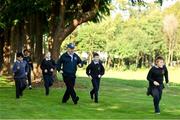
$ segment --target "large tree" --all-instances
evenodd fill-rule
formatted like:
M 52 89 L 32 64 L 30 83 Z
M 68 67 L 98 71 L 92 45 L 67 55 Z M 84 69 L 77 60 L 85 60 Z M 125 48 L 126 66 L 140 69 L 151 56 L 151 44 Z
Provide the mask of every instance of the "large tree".
M 52 8 L 51 14 L 49 19 L 51 24 L 50 25 L 50 35 L 52 43 L 52 50 L 51 48 L 53 58 L 57 59 L 59 55 L 60 50 L 60 46 L 67 36 L 73 32 L 77 27 L 79 25 L 88 21 L 92 21 L 96 22 L 100 20 L 104 15 L 109 15 L 110 11 L 110 4 L 111 0 L 62 0 L 56 1 L 58 0 L 53 0 L 52 2 L 54 5 L 53 4 L 51 10 Z M 57 8 L 57 12 L 56 10 Z

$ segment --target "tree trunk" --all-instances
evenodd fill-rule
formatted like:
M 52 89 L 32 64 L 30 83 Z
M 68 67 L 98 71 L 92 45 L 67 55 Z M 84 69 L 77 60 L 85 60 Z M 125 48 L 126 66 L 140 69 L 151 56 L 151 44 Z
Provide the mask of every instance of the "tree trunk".
M 19 22 L 17 26 L 19 31 L 17 33 L 19 34 L 19 38 L 18 39 L 20 40 L 16 41 L 19 43 L 17 43 L 18 47 L 17 45 L 17 51 L 18 51 L 22 52 L 24 47 L 25 34 L 24 29 L 24 22 L 21 22 L 20 24 Z
M 12 26 L 11 29 L 11 36 L 10 40 L 11 46 L 11 58 L 10 63 L 13 64 L 14 62 L 15 56 L 17 49 L 17 45 L 19 37 L 19 32 L 17 26 Z
M 35 58 L 37 59 L 35 59 L 38 65 L 39 63 L 40 65 L 42 57 L 42 53 L 43 45 L 42 47 L 43 41 L 43 31 L 41 21 L 42 23 L 41 19 L 42 21 L 41 17 L 42 19 L 41 15 L 37 14 L 36 17 L 36 38 L 35 53 Z
M 31 34 L 33 34 L 32 36 L 33 38 L 31 40 L 31 47 L 33 51 L 34 49 L 34 63 L 35 61 L 34 66 L 33 72 L 34 76 L 34 80 L 39 81 L 41 80 L 41 74 L 40 65 L 42 58 L 43 42 L 43 31 L 42 26 L 43 28 L 42 22 L 42 18 L 41 14 L 35 13 L 37 14 L 33 15 L 33 20 L 35 20 L 35 22 L 33 21 L 31 21 L 31 24 L 35 27 L 30 28 Z
M 52 48 L 51 53 L 52 53 L 52 57 L 55 61 L 56 60 L 59 58 L 60 52 L 60 47 L 62 43 L 63 40 L 60 40 L 54 39 Z
M 30 39 L 29 37 L 30 41 L 30 46 L 31 52 L 31 56 L 34 62 L 35 60 L 35 30 L 36 26 L 35 21 L 35 15 L 31 15 L 30 17 L 29 24 L 29 35 Z
M 82 14 L 81 14 L 79 18 L 78 17 L 69 22 L 69 25 L 67 26 L 65 26 L 65 11 L 66 13 L 65 8 L 65 0 L 60 0 L 59 13 L 60 19 L 58 23 L 56 24 L 51 25 L 52 29 L 51 30 L 53 31 L 54 35 L 50 35 L 52 36 L 53 43 L 51 44 L 53 45 L 52 48 L 51 54 L 52 52 L 52 58 L 56 60 L 57 59 L 58 59 L 60 52 L 60 46 L 67 36 L 73 32 L 76 28 L 79 25 L 83 23 L 91 20 L 95 17 L 97 12 L 98 12 L 98 7 L 100 2 L 99 0 L 95 1 L 96 3 L 94 8 L 90 11 L 86 12 Z M 57 15 L 54 11 L 53 14 L 53 15 Z
M 10 54 L 11 51 L 9 50 L 11 49 L 10 46 L 10 29 L 7 29 L 5 32 L 5 36 L 4 34 L 5 40 L 5 44 L 3 50 L 4 55 L 3 53 L 4 65 L 3 72 L 9 74 L 11 73 L 10 56 L 11 52 Z
M 3 49 L 5 42 L 4 37 L 4 33 L 3 35 L 4 31 L 3 29 L 1 32 L 0 30 L 0 76 L 2 74 L 3 62 L 4 64 L 3 55 Z

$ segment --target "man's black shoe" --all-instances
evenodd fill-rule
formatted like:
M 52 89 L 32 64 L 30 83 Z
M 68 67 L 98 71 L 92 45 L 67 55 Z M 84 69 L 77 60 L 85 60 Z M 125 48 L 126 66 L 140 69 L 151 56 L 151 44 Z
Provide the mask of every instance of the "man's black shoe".
M 98 103 L 98 100 L 93 101 L 96 103 Z
M 93 101 L 93 95 L 90 91 L 90 96 Z
M 77 96 L 74 102 L 74 104 L 77 104 L 79 100 L 79 97 Z

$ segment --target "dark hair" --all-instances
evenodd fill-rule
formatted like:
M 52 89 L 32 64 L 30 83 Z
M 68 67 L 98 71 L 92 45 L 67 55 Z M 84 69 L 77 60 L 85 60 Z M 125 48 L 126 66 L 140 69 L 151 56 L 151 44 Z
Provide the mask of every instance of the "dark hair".
M 164 60 L 164 58 L 160 56 L 158 56 L 157 58 L 156 56 L 155 62 L 157 62 L 159 60 Z
M 99 56 L 99 54 L 97 53 L 93 53 L 93 57 Z
M 16 56 L 19 57 L 24 57 L 22 52 L 17 52 Z
M 30 51 L 28 49 L 24 49 L 23 53 L 28 52 Z

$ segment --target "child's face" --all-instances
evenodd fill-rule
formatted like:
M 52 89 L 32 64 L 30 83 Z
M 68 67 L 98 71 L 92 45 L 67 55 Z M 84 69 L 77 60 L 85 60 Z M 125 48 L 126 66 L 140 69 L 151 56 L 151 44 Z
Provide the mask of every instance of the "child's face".
M 99 56 L 95 56 L 94 59 L 94 61 L 99 62 L 100 58 Z
M 156 64 L 159 68 L 163 68 L 164 64 L 164 61 L 162 60 L 158 60 L 157 59 Z
M 47 54 L 46 52 L 45 58 L 50 58 L 51 57 L 51 53 L 49 51 Z
M 31 54 L 27 51 L 26 50 L 24 54 L 27 56 L 29 56 Z
M 22 61 L 23 59 L 23 57 L 17 57 L 17 60 Z

